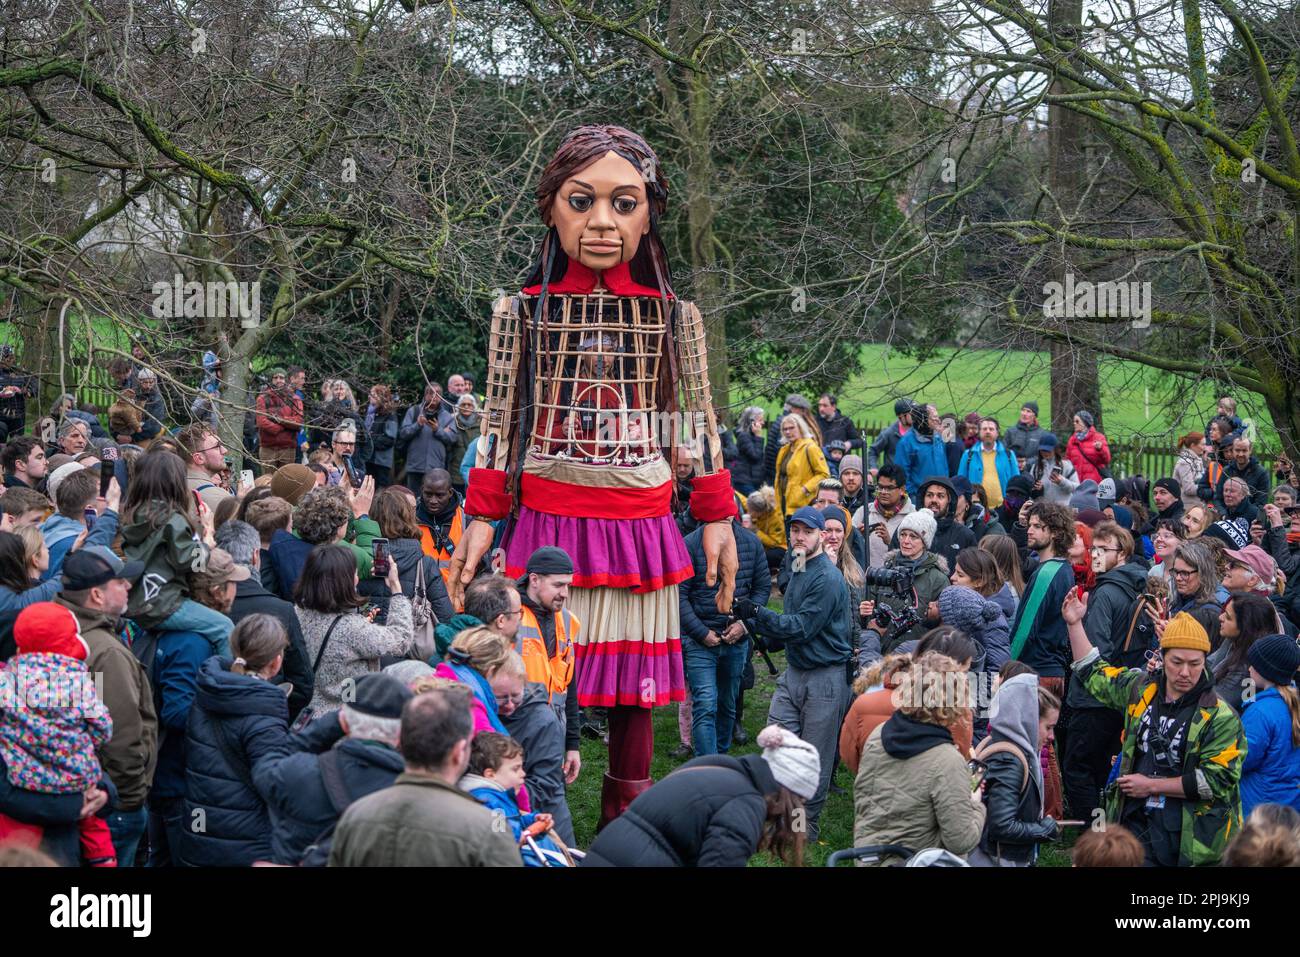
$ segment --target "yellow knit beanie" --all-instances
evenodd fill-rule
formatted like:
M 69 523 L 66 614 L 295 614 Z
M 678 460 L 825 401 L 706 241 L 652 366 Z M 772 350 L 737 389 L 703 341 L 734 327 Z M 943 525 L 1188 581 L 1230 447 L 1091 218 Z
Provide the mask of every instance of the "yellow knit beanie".
M 1200 651 L 1207 654 L 1212 650 L 1208 635 L 1204 627 L 1191 615 L 1185 612 L 1179 612 L 1166 625 L 1160 644 L 1161 649 L 1183 649 Z

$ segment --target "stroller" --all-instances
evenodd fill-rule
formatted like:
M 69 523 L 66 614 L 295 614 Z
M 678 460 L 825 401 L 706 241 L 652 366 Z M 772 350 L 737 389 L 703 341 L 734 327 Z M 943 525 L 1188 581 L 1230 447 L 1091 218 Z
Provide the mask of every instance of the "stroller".
M 522 830 L 519 842 L 520 849 L 530 851 L 543 867 L 575 867 L 577 861 L 584 857 L 585 853 L 575 848 L 567 847 L 554 829 L 548 815 L 529 825 Z M 558 851 L 542 846 L 537 839 L 542 837 L 546 837 L 557 847 Z
M 830 854 L 826 862 L 827 867 L 837 867 L 843 861 L 862 861 L 875 864 L 885 858 L 896 857 L 905 859 L 905 867 L 969 867 L 965 860 L 941 848 L 928 848 L 917 851 L 902 845 L 872 845 L 835 851 Z

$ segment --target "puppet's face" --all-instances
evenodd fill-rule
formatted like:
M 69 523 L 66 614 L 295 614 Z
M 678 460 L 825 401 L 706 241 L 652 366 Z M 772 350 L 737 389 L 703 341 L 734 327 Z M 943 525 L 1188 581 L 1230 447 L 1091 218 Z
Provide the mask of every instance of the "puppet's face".
M 569 257 L 596 271 L 602 271 L 633 259 L 643 235 L 649 232 L 649 205 L 641 172 L 632 164 L 612 151 L 567 179 L 561 186 L 551 207 L 549 224 L 556 226 L 562 248 Z

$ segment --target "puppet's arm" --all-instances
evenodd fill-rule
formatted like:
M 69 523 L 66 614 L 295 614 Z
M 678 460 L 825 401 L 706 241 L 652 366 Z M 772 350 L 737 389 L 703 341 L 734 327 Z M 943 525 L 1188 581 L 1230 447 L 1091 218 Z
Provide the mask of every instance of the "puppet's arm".
M 706 523 L 702 541 L 706 559 L 706 583 L 711 586 L 717 580 L 718 587 L 716 604 L 719 612 L 730 613 L 738 565 L 737 547 L 730 520 L 737 512 L 729 471 L 724 468 L 720 439 L 710 394 L 704 323 L 698 308 L 693 303 L 683 302 L 676 331 L 683 396 L 683 409 L 690 417 L 692 439 L 691 447 L 695 468 L 690 504 L 691 513 L 699 521 Z
M 519 297 L 504 297 L 495 304 L 490 332 L 485 403 L 475 467 L 471 469 L 464 507 L 469 521 L 453 553 L 448 580 L 449 597 L 457 611 L 462 610 L 464 591 L 491 545 L 494 534 L 493 522 L 506 516 L 512 507 L 511 495 L 507 489 L 509 446 L 513 433 L 512 413 L 515 406 L 515 392 L 520 376 L 522 324 Z

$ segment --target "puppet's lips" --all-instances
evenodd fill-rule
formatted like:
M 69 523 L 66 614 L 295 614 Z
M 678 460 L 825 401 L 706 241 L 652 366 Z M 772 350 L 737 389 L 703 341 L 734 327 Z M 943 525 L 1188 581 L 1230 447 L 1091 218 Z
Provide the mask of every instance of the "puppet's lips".
M 586 249 L 592 252 L 602 253 L 615 252 L 621 250 L 621 243 L 608 241 L 589 241 L 582 244 Z

